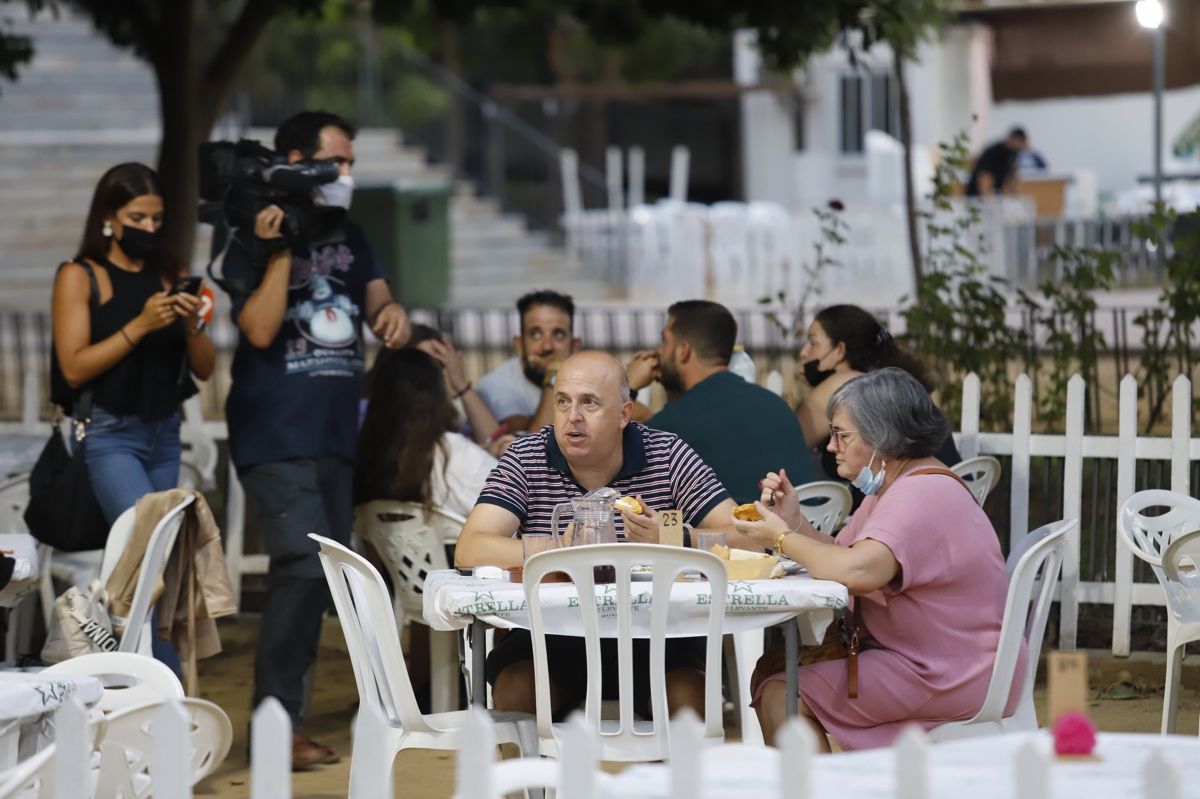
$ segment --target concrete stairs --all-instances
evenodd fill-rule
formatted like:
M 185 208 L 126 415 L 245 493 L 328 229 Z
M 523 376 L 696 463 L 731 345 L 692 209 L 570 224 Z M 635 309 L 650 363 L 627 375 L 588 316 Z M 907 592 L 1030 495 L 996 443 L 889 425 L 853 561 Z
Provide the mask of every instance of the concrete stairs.
M 54 268 L 76 250 L 94 183 L 109 165 L 132 160 L 153 164 L 157 157 L 160 126 L 156 88 L 150 69 L 129 52 L 116 49 L 83 18 L 64 9 L 59 20 L 46 15 L 30 21 L 23 13 L 14 15 L 14 30 L 34 37 L 36 57 L 15 82 L 0 82 L 0 297 L 4 307 L 47 308 Z M 568 267 L 565 251 L 551 244 L 546 234 L 527 230 L 521 217 L 502 213 L 494 201 L 476 196 L 473 184 L 458 180 L 451 207 L 451 305 L 509 305 L 525 291 L 547 287 L 570 293 L 581 301 L 611 297 L 609 286 L 583 277 Z M 452 178 L 444 168 L 427 163 L 422 149 L 405 146 L 397 132 L 364 129 L 356 140 L 356 181 L 444 182 Z M 207 228 L 201 226 L 193 261 L 200 268 L 208 253 Z M 270 146 L 274 131 L 253 129 L 242 134 Z M 239 134 L 220 130 L 215 134 L 223 139 Z

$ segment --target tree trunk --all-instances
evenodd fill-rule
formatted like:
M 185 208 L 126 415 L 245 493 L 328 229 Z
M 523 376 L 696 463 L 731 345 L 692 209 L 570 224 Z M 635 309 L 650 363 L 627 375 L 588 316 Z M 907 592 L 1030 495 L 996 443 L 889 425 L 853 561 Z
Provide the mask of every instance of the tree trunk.
M 163 5 L 161 39 L 154 65 L 158 83 L 162 129 L 158 166 L 164 189 L 164 201 L 167 211 L 164 226 L 164 233 L 169 251 L 189 265 L 196 224 L 198 180 L 197 148 L 197 71 L 194 47 L 194 0 L 176 0 Z
M 162 27 L 151 60 L 158 81 L 162 135 L 159 153 L 159 172 L 164 185 L 164 202 L 168 212 L 163 231 L 170 251 L 190 265 L 197 223 L 198 193 L 198 146 L 207 139 L 270 20 L 278 11 L 275 5 L 261 0 L 248 0 L 201 75 L 195 48 L 196 0 L 173 0 L 163 5 Z
M 914 284 L 915 295 L 919 296 L 923 280 L 923 268 L 917 222 L 917 204 L 912 169 L 912 133 L 910 101 L 904 66 L 904 57 L 898 49 L 895 53 L 895 75 L 897 82 L 899 98 L 900 136 L 903 152 L 903 169 L 905 196 L 905 212 Z

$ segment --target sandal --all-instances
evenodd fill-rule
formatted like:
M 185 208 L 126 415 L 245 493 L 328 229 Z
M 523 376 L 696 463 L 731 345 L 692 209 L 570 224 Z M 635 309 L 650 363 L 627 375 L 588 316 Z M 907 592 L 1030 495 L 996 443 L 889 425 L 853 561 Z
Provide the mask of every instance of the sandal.
M 319 744 L 300 733 L 293 733 L 291 767 L 293 771 L 304 770 L 315 766 L 335 763 L 339 761 L 340 757 L 336 751 L 330 747 Z

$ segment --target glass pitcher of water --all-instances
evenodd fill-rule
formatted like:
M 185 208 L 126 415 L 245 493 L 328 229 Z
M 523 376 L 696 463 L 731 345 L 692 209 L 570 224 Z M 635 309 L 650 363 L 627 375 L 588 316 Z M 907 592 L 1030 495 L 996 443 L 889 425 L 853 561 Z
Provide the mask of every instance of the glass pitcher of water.
M 617 543 L 614 516 L 615 512 L 614 503 L 621 494 L 610 487 L 604 487 L 555 506 L 552 515 L 552 530 L 561 547 L 560 515 L 565 509 L 571 512 L 574 523 L 571 546 Z M 612 583 L 615 579 L 615 568 L 609 564 L 594 567 L 594 580 L 599 583 Z

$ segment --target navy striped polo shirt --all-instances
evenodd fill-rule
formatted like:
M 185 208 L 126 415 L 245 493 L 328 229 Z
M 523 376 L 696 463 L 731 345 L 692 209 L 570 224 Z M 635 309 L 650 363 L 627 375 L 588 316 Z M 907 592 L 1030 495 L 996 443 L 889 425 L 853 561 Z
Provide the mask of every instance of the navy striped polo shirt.
M 711 510 L 730 496 L 713 472 L 690 447 L 675 434 L 650 429 L 637 422 L 630 422 L 623 431 L 623 465 L 609 485 L 623 495 L 637 495 L 655 511 L 678 509 L 688 524 L 697 526 Z M 490 474 L 477 502 L 496 505 L 511 511 L 521 522 L 519 532 L 550 533 L 554 506 L 587 493 L 574 477 L 555 439 L 552 425 L 547 425 L 536 433 L 522 437 L 510 445 Z M 623 518 L 614 512 L 618 540 L 624 539 Z M 572 516 L 564 511 L 560 525 L 564 525 Z

